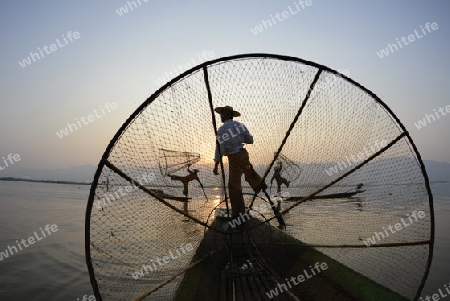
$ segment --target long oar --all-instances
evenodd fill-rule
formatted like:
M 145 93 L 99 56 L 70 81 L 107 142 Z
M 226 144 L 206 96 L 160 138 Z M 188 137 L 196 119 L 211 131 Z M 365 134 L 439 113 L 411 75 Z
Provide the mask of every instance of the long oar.
M 205 197 L 208 203 L 209 200 L 205 192 L 203 184 L 199 181 L 199 183 L 203 191 Z
M 281 228 L 285 229 L 286 227 L 286 225 L 282 216 L 282 215 L 278 214 L 280 213 L 278 209 L 270 198 L 270 197 L 266 191 L 267 190 L 263 190 L 264 193 L 268 200 L 275 215 L 279 224 L 279 228 Z

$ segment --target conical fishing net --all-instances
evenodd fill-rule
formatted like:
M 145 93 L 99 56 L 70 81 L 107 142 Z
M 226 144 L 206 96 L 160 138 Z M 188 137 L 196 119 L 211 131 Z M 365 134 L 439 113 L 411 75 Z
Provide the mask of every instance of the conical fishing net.
M 432 202 L 428 180 L 422 161 L 407 131 L 386 105 L 371 92 L 352 80 L 324 66 L 296 58 L 263 54 L 254 54 L 223 58 L 197 66 L 166 84 L 148 99 L 130 116 L 111 141 L 100 163 L 91 189 L 86 218 L 86 257 L 96 300 L 417 300 L 430 268 L 434 238 L 434 222 Z M 229 169 L 228 158 L 223 156 L 218 175 L 213 174 L 216 131 L 222 124 L 214 108 L 229 105 L 242 114 L 234 120 L 244 123 L 255 142 L 245 146 L 254 169 L 269 184 L 280 161 L 280 192 L 273 186 L 255 193 L 242 176 L 243 194 L 247 212 L 231 219 L 228 186 Z
M 159 149 L 159 164 L 161 175 L 165 176 L 169 176 L 175 173 L 180 170 L 185 169 L 186 167 L 194 164 L 200 160 L 200 154 L 191 152 L 182 152 L 164 149 Z

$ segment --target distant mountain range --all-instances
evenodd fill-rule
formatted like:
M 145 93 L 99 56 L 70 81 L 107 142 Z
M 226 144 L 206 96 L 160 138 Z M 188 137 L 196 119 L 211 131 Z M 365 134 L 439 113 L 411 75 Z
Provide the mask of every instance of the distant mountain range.
M 28 169 L 8 171 L 7 169 L 0 172 L 0 178 L 11 177 L 25 179 L 44 181 L 55 181 L 78 182 L 86 182 L 88 183 L 93 181 L 94 176 L 97 166 L 91 165 L 83 165 L 81 166 L 75 166 L 68 169 Z M 439 162 L 431 160 L 424 160 L 428 175 L 431 182 L 442 181 L 450 181 L 450 163 L 444 162 Z

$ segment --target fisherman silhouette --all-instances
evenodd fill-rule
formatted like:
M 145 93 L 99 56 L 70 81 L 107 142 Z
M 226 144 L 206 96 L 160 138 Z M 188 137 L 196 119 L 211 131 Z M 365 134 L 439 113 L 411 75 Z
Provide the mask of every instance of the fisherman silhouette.
M 229 164 L 229 180 L 228 185 L 232 214 L 235 217 L 245 213 L 245 205 L 242 193 L 241 177 L 244 174 L 246 180 L 255 192 L 264 191 L 267 187 L 262 178 L 257 174 L 249 160 L 249 155 L 247 151 L 244 147 L 244 143 L 249 144 L 253 144 L 253 138 L 244 124 L 233 120 L 233 117 L 237 117 L 241 114 L 229 106 L 215 108 L 215 112 L 219 113 L 223 124 L 217 131 L 217 141 L 214 160 L 215 164 L 213 171 L 214 175 L 218 175 L 218 167 L 222 156 L 227 156 Z
M 272 186 L 272 184 L 274 179 L 276 180 L 278 188 L 277 191 L 279 194 L 281 191 L 281 185 L 284 184 L 287 186 L 285 187 L 289 187 L 290 181 L 281 176 L 282 164 L 281 160 L 280 162 L 279 160 L 274 168 L 274 173 L 272 177 L 270 182 Z
M 175 175 L 172 175 L 168 174 L 168 175 L 171 179 L 172 180 L 176 181 L 180 181 L 182 182 L 184 187 L 183 192 L 183 193 L 187 198 L 188 192 L 188 186 L 189 182 L 195 180 L 199 182 L 202 187 L 202 184 L 199 179 L 197 173 L 198 175 L 199 170 L 198 169 L 194 169 L 192 172 L 190 169 L 191 164 L 190 166 L 189 164 L 187 170 L 189 174 L 188 175 L 183 177 Z

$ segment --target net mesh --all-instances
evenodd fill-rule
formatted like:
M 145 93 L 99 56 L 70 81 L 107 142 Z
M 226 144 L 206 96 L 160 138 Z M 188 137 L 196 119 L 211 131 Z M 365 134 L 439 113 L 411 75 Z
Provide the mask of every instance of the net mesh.
M 200 66 L 171 82 L 147 100 L 129 119 L 111 142 L 101 162 L 92 187 L 87 214 L 87 260 L 97 300 L 244 300 L 269 300 L 270 296 L 284 300 L 414 300 L 419 295 L 429 269 L 433 243 L 433 213 L 428 181 L 419 156 L 407 133 L 387 107 L 365 88 L 323 66 L 287 57 L 249 55 L 220 60 Z M 277 160 L 281 160 L 289 186 L 282 185 L 280 195 L 273 190 L 255 194 L 246 181 L 242 179 L 245 203 L 250 209 L 247 220 L 242 221 L 243 228 L 233 227 L 226 211 L 230 208 L 227 186 L 229 174 L 227 157 L 223 157 L 223 169 L 217 177 L 212 171 L 217 129 L 221 124 L 218 115 L 215 125 L 212 108 L 230 105 L 242 115 L 235 120 L 244 123 L 254 138 L 254 144 L 245 146 L 255 170 L 268 182 L 272 178 Z M 270 200 L 277 206 L 287 227 L 280 230 Z M 195 170 L 198 179 L 185 183 L 181 180 Z

